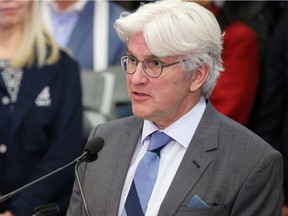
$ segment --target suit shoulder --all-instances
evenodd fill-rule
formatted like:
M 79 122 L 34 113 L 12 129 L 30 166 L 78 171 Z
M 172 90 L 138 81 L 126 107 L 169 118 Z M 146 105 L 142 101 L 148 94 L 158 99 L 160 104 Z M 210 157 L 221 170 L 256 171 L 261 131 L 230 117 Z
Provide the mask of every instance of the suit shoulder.
M 236 145 L 240 148 L 244 147 L 248 148 L 252 151 L 256 150 L 259 154 L 261 151 L 263 155 L 266 152 L 273 152 L 273 151 L 277 152 L 273 147 L 262 138 L 252 131 L 246 127 L 235 121 L 221 114 L 220 115 L 221 122 L 220 133 L 220 138 L 225 136 L 225 139 L 229 140 Z
M 141 123 L 143 120 L 135 116 L 130 116 L 128 117 L 117 119 L 103 123 L 104 124 L 99 125 L 99 128 L 102 128 L 106 130 L 121 130 L 126 128 L 132 125 Z
M 63 49 L 61 48 L 59 52 L 59 61 L 63 61 L 70 62 L 74 64 L 78 64 L 77 61 L 73 55 L 72 52 L 67 49 Z
M 79 74 L 80 72 L 80 67 L 76 59 L 66 50 L 60 49 L 59 56 L 59 58 L 56 64 L 59 69 L 60 70 L 64 72 L 65 71 L 66 71 L 70 74 L 72 73 Z

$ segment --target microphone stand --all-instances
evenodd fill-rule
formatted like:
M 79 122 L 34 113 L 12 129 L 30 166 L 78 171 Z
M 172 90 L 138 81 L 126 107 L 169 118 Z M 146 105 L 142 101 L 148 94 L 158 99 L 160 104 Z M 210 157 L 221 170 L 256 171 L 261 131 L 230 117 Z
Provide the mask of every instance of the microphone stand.
M 76 179 L 79 189 L 83 203 L 86 215 L 89 216 L 90 216 L 90 212 L 89 212 L 86 200 L 84 194 L 80 181 L 79 175 L 78 172 L 78 168 L 81 163 L 82 162 L 80 162 L 76 164 L 75 167 L 75 175 Z
M 50 176 L 55 174 L 59 172 L 76 163 L 78 164 L 80 162 L 84 160 L 88 153 L 89 152 L 85 152 L 85 153 L 66 165 L 55 170 L 54 171 L 47 174 L 25 185 L 13 191 L 12 192 L 0 197 L 0 203 L 1 203 L 10 198 L 18 194 L 24 190 L 32 185 L 37 183 Z

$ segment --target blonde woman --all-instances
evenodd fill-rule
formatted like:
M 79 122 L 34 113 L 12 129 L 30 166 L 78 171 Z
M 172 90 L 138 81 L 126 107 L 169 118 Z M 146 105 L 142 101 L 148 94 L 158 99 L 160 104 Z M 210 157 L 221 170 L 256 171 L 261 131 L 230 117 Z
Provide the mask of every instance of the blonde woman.
M 41 15 L 38 14 L 38 1 L 10 1 L 0 0 L 0 195 L 6 194 L 46 174 L 71 161 L 81 153 L 82 127 L 81 90 L 78 64 L 68 55 L 59 49 L 40 21 Z M 65 215 L 74 178 L 73 168 L 66 170 L 39 183 L 0 204 L 0 216 L 32 216 L 35 207 L 55 201 L 60 207 L 59 215 Z

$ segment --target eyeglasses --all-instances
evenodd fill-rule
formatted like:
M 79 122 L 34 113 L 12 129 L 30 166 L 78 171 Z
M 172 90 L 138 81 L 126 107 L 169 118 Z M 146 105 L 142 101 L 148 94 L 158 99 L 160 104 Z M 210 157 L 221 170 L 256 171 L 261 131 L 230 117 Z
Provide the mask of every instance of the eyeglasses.
M 131 56 L 122 56 L 120 59 L 121 65 L 123 69 L 124 69 L 126 73 L 131 74 L 135 73 L 137 67 L 139 62 L 141 62 L 144 72 L 150 77 L 155 78 L 159 77 L 162 73 L 164 67 L 168 67 L 179 63 L 181 62 L 179 61 L 167 64 L 164 64 L 160 61 L 156 59 L 147 59 L 142 61 L 137 60 L 135 57 Z

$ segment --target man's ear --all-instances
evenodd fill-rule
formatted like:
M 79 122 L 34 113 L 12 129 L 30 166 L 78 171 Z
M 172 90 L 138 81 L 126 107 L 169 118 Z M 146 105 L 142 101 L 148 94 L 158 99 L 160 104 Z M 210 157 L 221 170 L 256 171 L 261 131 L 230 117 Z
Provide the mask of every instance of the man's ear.
M 191 80 L 190 87 L 190 91 L 193 92 L 194 92 L 200 89 L 207 78 L 209 74 L 210 70 L 211 69 L 207 66 L 209 65 L 200 65 L 193 71 L 190 78 Z

